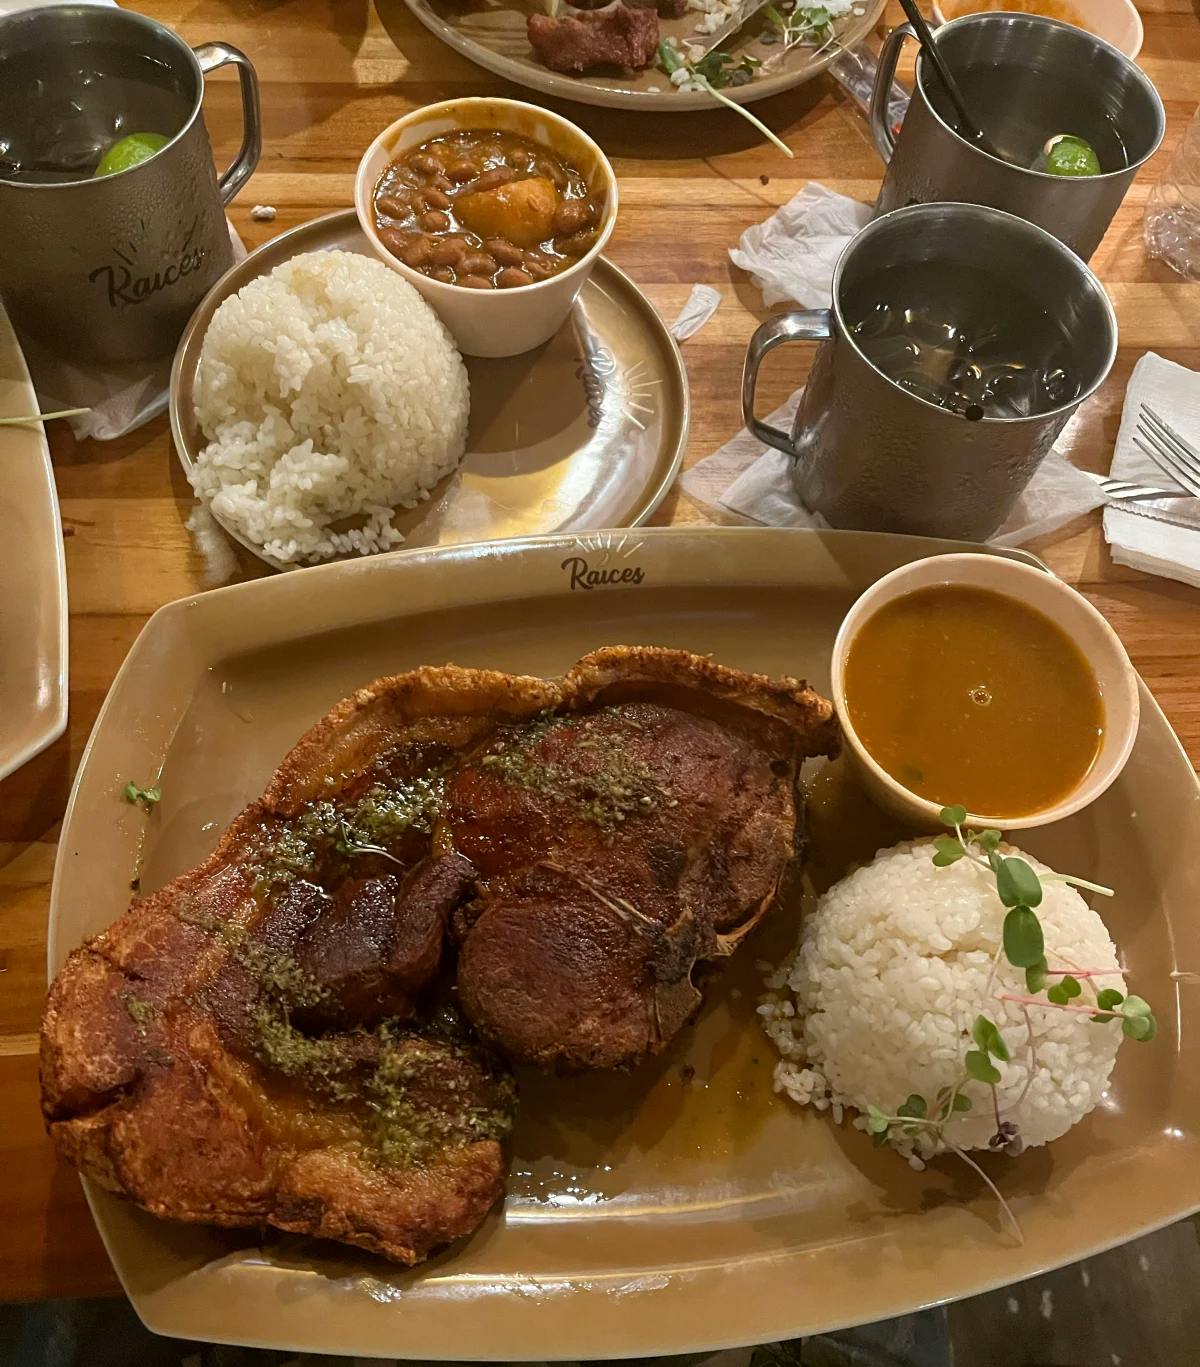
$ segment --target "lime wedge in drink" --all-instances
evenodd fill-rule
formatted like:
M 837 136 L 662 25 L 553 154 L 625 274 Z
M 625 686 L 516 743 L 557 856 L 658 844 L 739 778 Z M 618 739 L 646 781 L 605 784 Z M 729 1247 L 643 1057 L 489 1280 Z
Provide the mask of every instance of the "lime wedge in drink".
M 109 148 L 100 161 L 94 173 L 95 177 L 106 176 L 127 170 L 143 162 L 167 145 L 169 138 L 157 133 L 135 133 L 123 137 Z
M 1048 140 L 1044 150 L 1044 164 L 1042 168 L 1048 174 L 1073 177 L 1101 175 L 1101 169 L 1096 152 L 1087 141 L 1077 136 L 1061 134 Z

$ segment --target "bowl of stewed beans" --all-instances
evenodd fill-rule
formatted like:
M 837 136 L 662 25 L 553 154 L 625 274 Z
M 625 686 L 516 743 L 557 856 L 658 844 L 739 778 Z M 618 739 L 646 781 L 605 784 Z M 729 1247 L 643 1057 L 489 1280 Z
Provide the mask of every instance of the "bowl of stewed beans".
M 612 167 L 596 143 L 574 124 L 550 111 L 506 98 L 476 97 L 444 101 L 407 114 L 382 132 L 362 156 L 356 180 L 355 203 L 361 227 L 379 257 L 416 287 L 442 319 L 465 355 L 510 356 L 530 350 L 549 340 L 564 323 L 612 231 L 617 213 L 617 186 Z

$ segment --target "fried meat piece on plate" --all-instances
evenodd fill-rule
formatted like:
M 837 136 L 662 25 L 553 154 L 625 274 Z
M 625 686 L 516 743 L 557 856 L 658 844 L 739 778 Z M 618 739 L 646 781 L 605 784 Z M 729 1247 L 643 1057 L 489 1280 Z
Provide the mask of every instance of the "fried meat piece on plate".
M 551 70 L 562 73 L 582 73 L 598 67 L 613 66 L 629 70 L 640 70 L 652 65 L 656 59 L 659 40 L 659 14 L 652 8 L 632 7 L 619 0 L 600 9 L 556 17 L 534 14 L 527 18 L 527 35 L 537 60 Z

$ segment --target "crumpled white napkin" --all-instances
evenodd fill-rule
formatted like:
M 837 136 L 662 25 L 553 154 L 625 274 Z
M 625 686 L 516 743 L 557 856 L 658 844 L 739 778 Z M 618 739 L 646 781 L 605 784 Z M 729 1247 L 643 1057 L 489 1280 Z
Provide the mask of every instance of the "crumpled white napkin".
M 797 527 L 826 527 L 824 518 L 804 507 L 791 479 L 791 457 L 763 445 L 744 428 L 733 439 L 685 473 L 681 483 L 686 493 L 714 511 L 766 526 Z M 1075 468 L 1055 449 L 1047 456 L 1022 495 L 1009 519 L 990 541 L 997 545 L 1019 545 L 1053 531 L 1106 502 L 1093 476 Z M 803 390 L 797 390 L 786 403 L 767 418 L 768 423 L 789 432 Z M 1071 423 L 1060 440 L 1068 442 Z
M 696 284 L 692 289 L 679 314 L 669 326 L 669 330 L 675 339 L 681 342 L 696 334 L 710 319 L 717 310 L 721 301 L 720 293 L 714 287 L 704 284 Z
M 42 413 L 78 407 L 89 411 L 66 420 L 77 439 L 111 440 L 133 430 L 167 410 L 173 353 L 156 360 L 104 366 L 89 362 L 75 363 L 54 355 L 32 337 L 20 339 Z M 246 248 L 230 222 L 228 225 L 235 263 L 246 256 Z
M 807 308 L 828 307 L 835 266 L 849 240 L 872 219 L 872 208 L 814 182 L 807 185 L 763 223 L 751 226 L 742 235 L 737 248 L 729 250 L 732 262 L 755 278 L 768 305 L 791 300 Z
M 75 364 L 52 355 L 34 338 L 24 337 L 22 346 L 42 412 L 52 412 L 79 407 L 88 411 L 65 419 L 77 439 L 112 440 L 160 415 L 168 406 L 171 358 L 102 368 L 97 363 Z
M 1112 476 L 1158 487 L 1172 487 L 1174 483 L 1133 441 L 1141 404 L 1145 402 L 1193 448 L 1200 450 L 1200 374 L 1151 352 L 1141 357 L 1134 368 L 1126 392 L 1121 423 L 1110 471 Z M 1139 504 L 1140 515 L 1111 505 L 1104 514 L 1104 533 L 1115 563 L 1200 587 L 1200 500 L 1185 499 L 1145 501 Z

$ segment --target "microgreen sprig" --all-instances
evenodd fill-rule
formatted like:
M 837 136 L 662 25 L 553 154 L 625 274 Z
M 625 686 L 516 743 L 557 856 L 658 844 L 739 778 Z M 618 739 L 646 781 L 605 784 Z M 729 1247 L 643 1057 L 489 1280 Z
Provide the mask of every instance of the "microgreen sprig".
M 971 1099 L 960 1090 L 967 1080 L 965 1076 L 953 1087 L 939 1088 L 932 1113 L 928 1101 L 920 1094 L 911 1094 L 897 1109 L 896 1114 L 889 1115 L 872 1105 L 867 1108 L 867 1128 L 876 1147 L 882 1147 L 896 1132 L 912 1139 L 927 1131 L 938 1142 L 942 1139 L 946 1123 L 955 1115 L 969 1111 L 972 1106 Z
M 384 858 L 404 868 L 403 862 L 393 855 L 383 846 L 360 839 L 350 827 L 346 821 L 342 820 L 338 824 L 339 834 L 333 843 L 335 851 L 344 856 L 376 855 Z
M 1001 833 L 993 828 L 964 832 L 968 814 L 962 805 L 943 807 L 939 819 L 955 833 L 936 836 L 933 864 L 945 868 L 965 858 L 990 871 L 995 878 L 997 896 L 1007 909 L 1002 932 L 1003 953 L 1010 964 L 1024 970 L 1028 996 L 1001 993 L 1001 1000 L 1081 1012 L 1100 1024 L 1120 1019 L 1125 1037 L 1144 1043 L 1156 1037 L 1157 1025 L 1150 1006 L 1140 996 L 1126 996 L 1114 988 L 1092 989 L 1096 1005 L 1074 1002 L 1085 993 L 1081 978 L 1089 983 L 1093 974 L 1078 970 L 1074 973 L 1050 969 L 1046 958 L 1043 928 L 1036 912 L 1044 897 L 1043 881 L 1059 881 L 1106 896 L 1114 895 L 1112 889 L 1074 876 L 1051 873 L 1039 876 L 1023 858 L 1000 854 Z M 1048 986 L 1051 973 L 1060 980 Z
M 832 16 L 825 6 L 795 6 L 783 14 L 773 5 L 767 5 L 763 11 L 764 16 L 787 48 L 802 44 L 826 43 L 833 34 Z
M 658 48 L 659 65 L 671 77 L 678 71 L 686 71 L 691 78 L 699 78 L 711 87 L 739 86 L 749 83 L 763 62 L 747 53 L 739 57 L 718 49 L 711 50 L 695 61 L 689 60 L 670 39 L 663 39 Z
M 122 792 L 123 799 L 130 804 L 140 805 L 148 809 L 161 800 L 161 790 L 158 786 L 142 787 L 130 780 L 126 785 Z
M 727 53 L 714 49 L 695 62 L 686 58 L 671 39 L 663 39 L 658 48 L 659 65 L 671 78 L 680 71 L 687 72 L 686 87 L 707 92 L 719 103 L 728 107 L 752 125 L 789 158 L 795 158 L 792 149 L 752 112 L 723 93 L 721 86 L 747 84 L 763 62 L 747 54 L 739 59 Z
M 951 832 L 935 837 L 932 863 L 944 869 L 966 859 L 994 878 L 997 896 L 1006 909 L 1000 946 L 995 953 L 986 991 L 990 995 L 1001 956 L 1024 973 L 1026 994 L 999 992 L 995 998 L 1021 1006 L 1026 1028 L 1024 1046 L 1026 1081 L 1021 1095 L 1002 1108 L 997 1087 L 1004 1077 L 998 1065 L 1012 1062 L 1012 1050 L 992 1018 L 977 1014 L 970 1032 L 971 1046 L 964 1054 L 961 1075 L 952 1086 L 940 1088 L 933 1103 L 915 1092 L 891 1114 L 872 1104 L 865 1109 L 865 1125 L 876 1147 L 894 1141 L 931 1140 L 935 1152 L 944 1149 L 963 1159 L 993 1192 L 1019 1242 L 1022 1236 L 1015 1216 L 992 1179 L 946 1132 L 951 1121 L 972 1109 L 972 1099 L 962 1091 L 972 1081 L 989 1087 L 996 1126 L 988 1147 L 1017 1156 L 1024 1148 L 1017 1121 L 1005 1117 L 1019 1110 L 1038 1070 L 1037 1039 L 1029 1009 L 1033 1006 L 1083 1014 L 1096 1023 L 1120 1022 L 1125 1037 L 1141 1042 L 1153 1040 L 1158 1028 L 1149 1002 L 1111 987 L 1095 988 L 1095 979 L 1120 975 L 1121 970 L 1075 967 L 1051 968 L 1047 960 L 1044 931 L 1036 910 L 1044 899 L 1044 884 L 1055 880 L 1111 897 L 1113 890 L 1074 876 L 1051 873 L 1039 875 L 1023 857 L 1001 853 L 1002 833 L 997 829 L 965 830 L 968 814 L 964 806 L 943 807 L 939 818 Z

